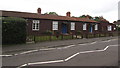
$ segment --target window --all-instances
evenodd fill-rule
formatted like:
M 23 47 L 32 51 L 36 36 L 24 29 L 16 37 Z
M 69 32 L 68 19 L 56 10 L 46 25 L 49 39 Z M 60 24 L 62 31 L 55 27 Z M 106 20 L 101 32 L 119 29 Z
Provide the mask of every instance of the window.
M 86 30 L 87 26 L 87 24 L 85 22 L 83 25 L 83 30 Z
M 108 31 L 112 31 L 112 26 L 109 25 L 108 27 L 107 25 Z
M 95 24 L 95 30 L 98 30 L 98 24 Z
M 32 26 L 32 30 L 39 30 L 39 20 L 33 20 Z
M 75 30 L 75 23 L 73 22 L 71 22 L 71 30 Z
M 115 26 L 114 29 L 115 30 L 116 30 Z
M 52 29 L 54 30 L 58 30 L 58 21 L 53 21 L 53 22 L 52 26 L 53 24 Z

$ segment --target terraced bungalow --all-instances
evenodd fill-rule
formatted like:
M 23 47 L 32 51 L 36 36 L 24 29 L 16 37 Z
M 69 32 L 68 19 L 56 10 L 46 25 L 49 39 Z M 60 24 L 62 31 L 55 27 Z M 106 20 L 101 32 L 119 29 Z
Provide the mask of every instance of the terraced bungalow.
M 18 17 L 23 18 L 27 20 L 27 21 L 26 25 L 27 23 L 26 29 L 27 27 L 27 35 L 43 35 L 45 32 L 50 31 L 54 34 L 52 35 L 58 35 L 56 34 L 65 35 L 77 35 L 75 34 L 79 32 L 83 35 L 88 34 L 93 34 L 108 33 L 112 33 L 116 31 L 116 27 L 115 24 L 109 23 L 110 22 L 104 23 L 105 22 L 100 22 L 87 18 L 81 18 L 75 17 L 71 17 L 71 13 L 69 12 L 66 13 L 66 16 L 51 15 L 47 14 L 41 14 L 41 8 L 38 8 L 37 11 L 37 13 L 20 12 L 16 11 L 9 11 L 1 10 L 2 12 L 2 16 L 5 17 Z

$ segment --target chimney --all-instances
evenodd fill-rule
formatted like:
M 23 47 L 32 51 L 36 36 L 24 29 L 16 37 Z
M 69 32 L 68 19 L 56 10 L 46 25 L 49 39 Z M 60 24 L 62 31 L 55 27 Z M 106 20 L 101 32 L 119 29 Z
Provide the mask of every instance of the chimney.
M 69 11 L 68 13 L 67 11 L 66 16 L 71 17 L 71 13 Z
M 38 8 L 37 11 L 38 14 L 41 14 L 41 8 Z

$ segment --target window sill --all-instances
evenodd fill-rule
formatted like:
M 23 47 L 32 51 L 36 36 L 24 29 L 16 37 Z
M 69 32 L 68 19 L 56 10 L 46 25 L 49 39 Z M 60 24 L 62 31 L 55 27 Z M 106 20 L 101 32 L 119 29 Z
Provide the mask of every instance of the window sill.
M 38 30 L 31 30 L 34 31 L 40 31 Z

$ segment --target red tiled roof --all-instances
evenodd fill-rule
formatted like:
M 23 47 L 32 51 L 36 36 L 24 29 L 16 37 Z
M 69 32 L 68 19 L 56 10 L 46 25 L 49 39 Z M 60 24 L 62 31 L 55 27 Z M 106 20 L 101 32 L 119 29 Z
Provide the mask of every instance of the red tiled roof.
M 19 17 L 28 18 L 32 18 L 45 19 L 59 20 L 75 21 L 81 21 L 86 22 L 90 22 L 99 23 L 96 21 L 84 18 L 71 17 L 63 16 L 51 15 L 45 14 L 31 13 L 24 12 L 10 11 L 3 11 L 2 9 L 2 16 L 6 16 L 15 17 Z

